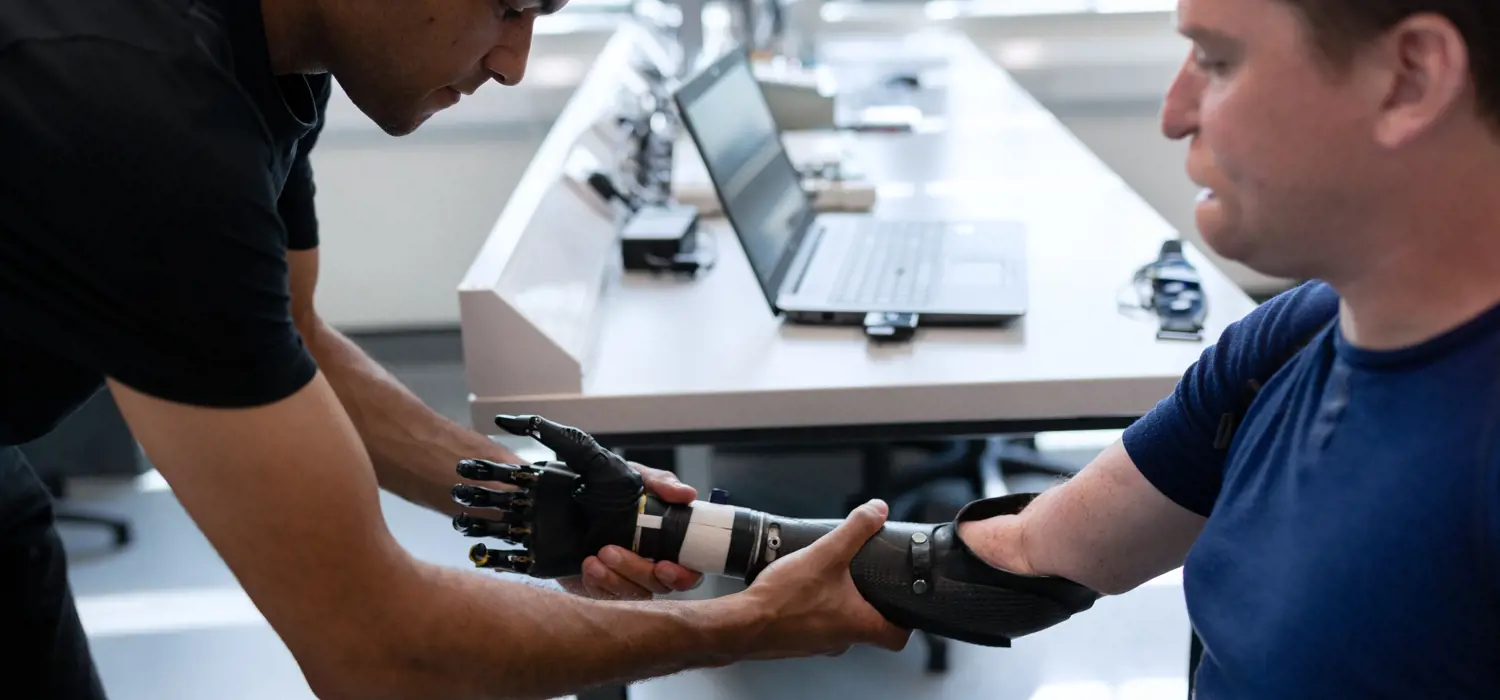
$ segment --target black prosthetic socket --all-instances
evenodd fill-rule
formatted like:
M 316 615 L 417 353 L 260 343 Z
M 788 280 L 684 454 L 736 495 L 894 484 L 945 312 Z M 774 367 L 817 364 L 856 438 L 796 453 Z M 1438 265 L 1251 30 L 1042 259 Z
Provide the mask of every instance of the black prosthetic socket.
M 497 481 L 521 487 L 519 492 L 498 492 L 467 485 L 455 486 L 454 499 L 467 506 L 499 509 L 498 520 L 458 515 L 453 526 L 471 537 L 494 537 L 524 546 L 522 550 L 494 550 L 479 544 L 470 551 L 474 565 L 548 578 L 578 575 L 583 561 L 609 544 L 625 547 L 648 559 L 674 561 L 704 573 L 730 576 L 751 582 L 776 560 L 804 548 L 837 527 L 842 520 L 799 520 L 717 503 L 665 504 L 644 492 L 639 474 L 623 459 L 598 445 L 589 434 L 536 417 L 498 417 L 497 422 L 504 430 L 537 438 L 563 460 L 524 467 L 468 459 L 459 465 L 459 474 L 467 479 Z M 894 624 L 978 645 L 1007 646 L 1016 638 L 1053 626 L 1092 606 L 1099 594 L 1070 580 L 1048 576 L 1027 576 L 995 568 L 976 556 L 958 536 L 958 523 L 1021 512 L 1036 494 L 1019 494 L 971 502 L 949 523 L 889 522 L 863 546 L 851 563 L 851 576 L 860 594 Z
M 890 521 L 861 549 L 851 564 L 851 575 L 862 596 L 894 624 L 966 642 L 990 646 L 1010 646 L 1011 640 L 1055 625 L 1092 606 L 1099 593 L 1060 577 L 1021 575 L 993 567 L 974 554 L 958 535 L 958 523 L 1019 513 L 1037 494 L 1015 494 L 971 502 L 949 523 L 927 524 Z M 781 543 L 768 561 L 764 558 L 750 574 L 749 581 L 776 558 L 805 547 L 842 522 L 837 520 L 800 520 L 769 517 L 769 523 L 780 535 Z

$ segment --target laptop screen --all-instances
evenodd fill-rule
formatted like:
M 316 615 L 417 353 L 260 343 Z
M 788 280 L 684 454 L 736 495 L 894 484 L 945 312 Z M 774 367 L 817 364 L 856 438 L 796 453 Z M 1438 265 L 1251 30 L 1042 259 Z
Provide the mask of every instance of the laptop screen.
M 772 307 L 787 263 L 784 253 L 811 216 L 811 207 L 794 168 L 783 149 L 779 131 L 743 51 L 735 51 L 723 57 L 684 84 L 676 93 L 679 111 L 701 155 L 725 213 L 736 233 Z

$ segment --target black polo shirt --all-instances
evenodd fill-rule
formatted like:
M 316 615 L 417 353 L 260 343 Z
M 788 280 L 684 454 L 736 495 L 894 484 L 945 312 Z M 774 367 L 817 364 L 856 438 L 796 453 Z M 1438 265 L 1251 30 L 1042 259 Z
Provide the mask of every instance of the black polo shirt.
M 259 0 L 5 0 L 0 3 L 0 445 L 23 443 L 46 433 L 111 377 L 150 395 L 196 405 L 236 407 L 268 403 L 291 394 L 311 379 L 316 367 L 294 326 L 289 304 L 287 250 L 315 248 L 318 236 L 308 152 L 316 140 L 331 85 L 328 75 L 273 75 Z

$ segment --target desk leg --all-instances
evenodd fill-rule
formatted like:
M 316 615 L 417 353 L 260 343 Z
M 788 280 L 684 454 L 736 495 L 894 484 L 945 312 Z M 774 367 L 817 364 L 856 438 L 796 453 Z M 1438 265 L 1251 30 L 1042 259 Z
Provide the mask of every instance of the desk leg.
M 576 700 L 628 700 L 628 687 L 624 686 L 608 686 L 593 689 L 576 695 Z
M 713 448 L 710 446 L 692 445 L 676 447 L 674 451 L 675 473 L 679 480 L 696 488 L 701 499 L 707 500 L 713 487 L 712 470 Z
M 1002 465 L 1003 457 L 1007 444 L 1003 438 L 990 437 L 986 440 L 985 447 L 979 458 L 979 473 L 981 488 L 980 498 L 993 498 L 1007 495 L 1011 492 L 1006 483 Z

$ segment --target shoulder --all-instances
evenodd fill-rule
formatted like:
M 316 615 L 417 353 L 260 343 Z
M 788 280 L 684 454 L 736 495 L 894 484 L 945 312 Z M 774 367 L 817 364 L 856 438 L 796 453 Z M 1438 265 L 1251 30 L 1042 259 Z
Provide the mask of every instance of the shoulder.
M 13 46 L 0 54 L 0 131 L 0 142 L 22 160 L 39 164 L 35 187 L 61 186 L 60 194 L 107 172 L 123 170 L 131 176 L 113 187 L 181 185 L 192 191 L 219 185 L 259 188 L 273 153 L 271 138 L 252 103 L 233 79 L 212 62 L 190 54 L 163 52 L 106 39 L 80 38 Z
M 1224 440 L 1258 384 L 1266 381 L 1335 318 L 1339 304 L 1333 289 L 1323 282 L 1308 282 L 1274 297 L 1225 328 L 1217 342 L 1205 350 L 1180 379 L 1173 392 L 1126 431 L 1123 440 L 1127 452 L 1142 474 L 1162 493 L 1189 510 L 1207 516 L 1221 486 Z
M 1266 379 L 1332 322 L 1339 310 L 1339 297 L 1332 287 L 1321 281 L 1309 281 L 1273 297 L 1227 328 L 1212 348 L 1204 354 L 1204 360 L 1211 360 L 1219 371 L 1227 373 L 1238 379 Z
M 190 0 L 140 0 L 98 3 L 87 0 L 7 0 L 0 14 L 0 106 L 11 128 L 26 129 L 15 121 L 28 117 L 65 127 L 71 132 L 112 131 L 116 139 L 136 135 L 119 124 L 89 119 L 116 118 L 143 128 L 147 136 L 208 118 L 209 124 L 251 116 L 253 104 L 235 76 L 225 21 L 206 5 Z M 253 130 L 261 130 L 251 119 L 244 122 Z
M 202 60 L 226 65 L 231 61 L 227 29 L 227 18 L 214 7 L 197 0 L 132 0 L 128 2 L 98 2 L 94 0 L 8 0 L 0 5 L 0 54 L 21 47 L 41 45 L 55 47 L 75 43 L 98 43 L 166 55 L 194 56 Z
M 1209 410 L 1200 415 L 1216 422 L 1222 412 L 1235 410 L 1247 388 L 1265 382 L 1331 323 L 1339 309 L 1339 297 L 1329 285 L 1320 281 L 1309 281 L 1280 294 L 1259 305 L 1244 317 L 1228 325 L 1214 344 L 1205 350 L 1183 376 L 1176 391 L 1178 399 Z

